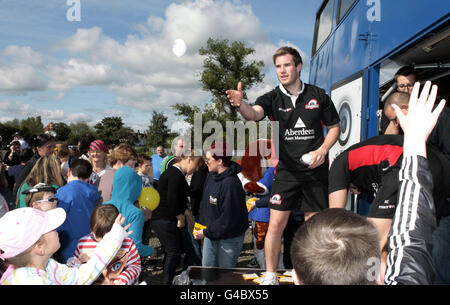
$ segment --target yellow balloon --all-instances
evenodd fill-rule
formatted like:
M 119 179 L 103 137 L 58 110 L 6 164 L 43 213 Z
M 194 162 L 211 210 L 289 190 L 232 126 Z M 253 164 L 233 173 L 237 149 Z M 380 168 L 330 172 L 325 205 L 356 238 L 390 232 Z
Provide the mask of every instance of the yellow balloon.
M 152 187 L 143 187 L 139 199 L 138 197 L 139 206 L 141 207 L 145 207 L 153 211 L 154 210 L 158 207 L 160 200 L 160 196 L 157 190 L 156 190 Z

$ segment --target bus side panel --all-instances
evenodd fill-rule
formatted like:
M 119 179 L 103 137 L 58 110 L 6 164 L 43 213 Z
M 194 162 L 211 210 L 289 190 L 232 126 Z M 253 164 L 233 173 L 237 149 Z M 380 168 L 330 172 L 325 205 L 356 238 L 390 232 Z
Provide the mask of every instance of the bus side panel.
M 412 39 L 417 38 L 423 31 L 449 16 L 450 8 L 450 1 L 433 0 L 421 1 L 406 1 L 378 0 L 368 1 L 360 0 L 352 9 L 314 56 L 311 61 L 310 82 L 329 91 L 331 85 L 344 79 L 373 64 L 397 49 L 401 48 L 406 43 Z M 324 60 L 333 62 L 332 71 L 327 70 Z M 333 51 L 331 59 L 328 58 L 330 49 Z
M 415 38 L 428 28 L 443 19 L 448 18 L 450 10 L 450 1 L 435 0 L 417 1 L 400 1 L 382 0 L 380 9 L 379 21 L 373 21 L 371 24 L 371 30 L 374 35 L 371 48 L 371 63 L 373 63 L 397 49 L 410 40 Z
M 359 1 L 359 2 L 335 31 L 335 44 L 333 50 L 333 59 L 332 84 L 347 78 L 347 77 L 360 71 L 365 67 L 367 67 L 370 61 L 369 43 L 365 41 L 363 37 L 357 35 L 369 32 L 369 23 L 366 18 L 366 8 L 365 1 Z
M 333 63 L 332 54 L 332 43 L 325 43 L 322 47 L 320 51 L 316 55 L 310 66 L 310 71 L 314 71 L 314 73 L 310 74 L 310 78 L 309 82 L 325 90 L 329 93 L 331 85 L 331 81 L 332 61 Z M 329 37 L 330 41 L 334 38 L 333 37 Z M 315 77 L 311 78 L 312 74 Z

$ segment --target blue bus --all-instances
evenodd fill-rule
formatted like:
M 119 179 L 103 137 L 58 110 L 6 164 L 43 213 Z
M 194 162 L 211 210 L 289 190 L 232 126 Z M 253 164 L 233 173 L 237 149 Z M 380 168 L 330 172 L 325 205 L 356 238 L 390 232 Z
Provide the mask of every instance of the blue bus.
M 394 88 L 394 75 L 400 67 L 409 65 L 416 67 L 420 81 L 430 80 L 439 85 L 439 96 L 449 101 L 450 81 L 450 1 L 429 0 L 324 0 L 317 12 L 311 58 L 309 82 L 326 90 L 330 95 L 341 117 L 341 133 L 338 141 L 330 151 L 330 164 L 339 153 L 353 144 L 380 134 L 380 118 L 384 99 Z

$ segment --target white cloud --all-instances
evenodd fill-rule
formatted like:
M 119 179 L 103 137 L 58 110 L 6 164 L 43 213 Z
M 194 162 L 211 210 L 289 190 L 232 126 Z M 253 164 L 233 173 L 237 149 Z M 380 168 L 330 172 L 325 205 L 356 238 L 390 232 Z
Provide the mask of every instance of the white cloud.
M 7 47 L 1 52 L 1 55 L 12 58 L 13 60 L 14 61 L 23 65 L 40 65 L 42 62 L 42 56 L 38 53 L 34 51 L 31 47 L 22 47 L 15 45 L 11 45 Z
M 24 104 L 20 102 L 14 101 L 0 101 L 0 111 L 7 113 L 11 115 L 11 118 L 14 118 L 16 116 L 27 116 L 34 112 L 30 104 Z
M 29 104 L 18 101 L 0 101 L 0 113 L 6 113 L 10 116 L 3 116 L 1 120 L 6 122 L 15 118 L 23 118 L 41 116 L 43 120 L 60 121 L 67 123 L 77 122 L 84 121 L 88 121 L 92 120 L 91 116 L 87 114 L 83 113 L 78 113 L 66 114 L 63 109 L 48 109 L 36 108 Z
M 128 35 L 125 40 L 120 41 L 106 35 L 100 26 L 94 26 L 90 28 L 80 28 L 72 35 L 54 44 L 52 50 L 56 53 L 42 56 L 31 48 L 13 45 L 0 52 L 0 91 L 17 92 L 25 92 L 35 90 L 51 90 L 52 97 L 63 103 L 69 91 L 77 87 L 88 86 L 100 86 L 116 96 L 112 99 L 119 107 L 126 106 L 124 113 L 132 109 L 146 112 L 154 110 L 170 113 L 175 103 L 204 104 L 210 95 L 202 89 L 197 75 L 203 68 L 203 57 L 198 54 L 199 48 L 205 46 L 208 38 L 244 41 L 246 45 L 255 49 L 255 54 L 248 59 L 264 60 L 266 77 L 264 83 L 246 92 L 251 103 L 260 95 L 276 86 L 276 78 L 273 72 L 272 53 L 282 44 L 290 43 L 281 41 L 277 44 L 271 43 L 259 20 L 254 14 L 250 6 L 234 1 L 192 0 L 169 4 L 163 16 L 150 16 L 143 23 L 129 26 L 136 31 Z M 86 114 L 81 113 L 69 114 L 52 110 L 47 115 L 71 121 L 93 121 L 98 118 L 94 113 Z M 185 56 L 177 57 L 171 52 L 174 39 L 182 38 L 186 42 L 187 50 Z M 2 65 L 8 58 L 13 59 L 12 64 Z M 96 115 L 102 115 L 101 110 Z
M 209 0 L 199 0 L 187 2 L 170 4 L 166 10 L 164 18 L 157 16 L 149 16 L 145 24 L 140 24 L 135 27 L 139 30 L 139 34 L 129 35 L 124 43 L 120 43 L 111 38 L 104 35 L 100 28 L 80 29 L 72 36 L 57 44 L 59 48 L 64 48 L 73 53 L 85 51 L 91 55 L 92 61 L 100 60 L 109 62 L 112 70 L 117 73 L 109 88 L 117 95 L 117 103 L 141 110 L 150 111 L 156 108 L 168 108 L 178 102 L 188 99 L 192 101 L 194 97 L 201 97 L 200 101 L 193 101 L 195 105 L 203 102 L 207 94 L 198 94 L 202 85 L 198 80 L 198 72 L 202 70 L 203 59 L 198 53 L 198 49 L 206 44 L 207 39 L 211 37 L 231 40 L 240 40 L 258 42 L 255 46 L 266 49 L 273 45 L 269 43 L 258 19 L 253 13 L 250 6 L 227 2 L 217 2 Z M 80 83 L 78 78 L 73 79 L 69 76 L 63 83 L 58 81 L 67 69 L 54 69 L 50 75 L 52 80 L 50 87 L 58 90 L 68 90 L 72 86 Z M 176 56 L 171 52 L 173 41 L 178 38 L 182 38 L 187 44 L 187 53 L 181 57 Z M 86 83 L 91 78 L 83 77 Z M 196 91 L 195 95 L 189 94 Z
M 267 38 L 261 27 L 259 20 L 253 13 L 250 6 L 234 3 L 222 1 L 202 0 L 187 2 L 179 4 L 171 4 L 167 9 L 165 14 L 166 18 L 163 31 L 164 35 L 169 41 L 173 41 L 178 38 L 182 38 L 191 49 L 191 52 L 196 53 L 199 48 L 204 45 L 209 37 L 234 40 L 258 41 L 267 40 Z
M 132 82 L 134 83 L 114 84 L 110 87 L 117 95 L 122 97 L 126 97 L 129 99 L 139 100 L 140 99 L 145 98 L 155 93 L 156 89 L 155 87 L 142 82 L 138 83 L 139 82 Z
M 67 122 L 71 123 L 82 122 L 86 122 L 90 125 L 91 125 L 90 121 L 92 121 L 92 117 L 89 115 L 85 113 L 74 113 L 67 115 L 67 116 L 64 121 L 67 123 Z
M 76 34 L 54 45 L 54 50 L 62 49 L 66 49 L 70 51 L 75 53 L 92 50 L 97 44 L 99 40 L 102 30 L 98 27 L 94 27 L 86 30 L 82 28 L 77 30 Z
M 43 63 L 42 56 L 30 47 L 22 47 L 15 45 L 11 45 L 0 51 L 0 92 L 2 91 L 17 94 L 23 94 L 29 91 L 34 91 L 45 90 L 47 86 L 39 67 Z
M 15 92 L 31 91 L 42 90 L 46 90 L 46 84 L 41 78 L 36 70 L 32 66 L 26 65 L 18 64 L 13 66 L 6 66 L 0 67 L 0 91 Z
M 112 82 L 111 67 L 109 64 L 92 64 L 85 62 L 81 62 L 80 60 L 72 58 L 67 63 L 59 65 L 54 65 L 47 68 L 47 75 L 51 80 L 49 84 L 49 89 L 60 91 L 66 91 L 75 86 L 85 86 L 104 85 Z

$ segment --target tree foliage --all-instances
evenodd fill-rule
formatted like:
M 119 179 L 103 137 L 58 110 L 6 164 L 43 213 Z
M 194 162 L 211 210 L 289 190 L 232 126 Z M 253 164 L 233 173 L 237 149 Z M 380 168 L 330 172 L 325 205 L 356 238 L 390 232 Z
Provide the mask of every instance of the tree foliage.
M 87 133 L 95 135 L 95 132 L 87 123 L 83 122 L 76 122 L 78 123 L 73 123 L 69 124 L 70 132 L 66 141 L 68 144 L 73 145 L 77 145 L 78 142 L 82 135 L 86 134 Z
M 147 134 L 147 145 L 150 148 L 155 148 L 159 145 L 167 145 L 166 141 L 171 135 L 170 131 L 167 125 L 168 118 L 161 112 L 153 111 L 152 114 L 152 119 L 151 119 Z
M 227 40 L 222 40 L 209 38 L 205 46 L 200 49 L 199 54 L 205 57 L 203 64 L 203 70 L 199 75 L 203 90 L 208 91 L 211 95 L 211 102 L 204 106 L 202 110 L 199 106 L 193 106 L 188 103 L 180 103 L 171 107 L 177 112 L 175 114 L 194 127 L 194 113 L 202 113 L 202 130 L 205 123 L 209 121 L 216 121 L 220 123 L 225 131 L 227 121 L 237 121 L 242 119 L 235 108 L 231 106 L 226 96 L 225 91 L 229 89 L 235 89 L 239 81 L 243 83 L 244 99 L 248 99 L 244 91 L 263 81 L 264 75 L 261 71 L 264 66 L 263 61 L 249 60 L 248 57 L 254 54 L 255 50 L 246 46 L 243 42 L 235 41 L 231 43 Z M 204 134 L 207 138 L 210 134 Z
M 20 129 L 15 127 L 12 125 L 8 124 L 8 122 L 4 123 L 0 123 L 0 134 L 2 138 L 1 142 L 0 143 L 0 148 L 5 149 L 8 144 L 13 140 L 13 136 L 12 135 L 16 132 L 20 130 Z
M 60 141 L 64 142 L 67 141 L 71 132 L 71 129 L 66 123 L 62 122 L 57 122 L 59 123 L 55 123 L 56 141 Z
M 264 75 L 261 70 L 264 66 L 264 61 L 248 60 L 248 56 L 254 53 L 254 49 L 245 46 L 244 42 L 235 41 L 231 43 L 227 40 L 221 40 L 209 38 L 206 45 L 199 50 L 199 54 L 206 57 L 203 63 L 203 70 L 200 75 L 203 90 L 210 92 L 212 96 L 212 102 L 216 111 L 216 118 L 234 121 L 238 119 L 237 110 L 231 106 L 226 96 L 225 91 L 229 89 L 235 89 L 239 81 L 242 81 L 244 91 L 263 81 Z M 246 99 L 246 94 L 243 98 Z
M 104 117 L 101 122 L 97 123 L 94 127 L 98 138 L 105 142 L 106 145 L 117 145 L 122 142 L 127 142 L 132 145 L 134 144 L 135 140 L 134 136 L 133 131 L 130 127 L 125 127 L 121 117 Z

